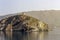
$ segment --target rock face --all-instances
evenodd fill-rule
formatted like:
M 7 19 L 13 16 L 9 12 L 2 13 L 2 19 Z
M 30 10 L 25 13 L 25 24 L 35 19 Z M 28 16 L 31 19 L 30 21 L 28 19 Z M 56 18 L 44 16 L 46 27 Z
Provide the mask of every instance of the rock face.
M 19 14 L 21 15 L 17 15 L 5 18 L 5 19 L 0 20 L 0 30 L 4 30 L 2 31 L 7 30 L 7 31 L 9 30 L 12 31 L 10 30 L 14 31 L 18 30 L 19 31 L 48 31 L 48 25 L 45 23 L 37 19 L 30 16 L 25 15 L 23 14 Z

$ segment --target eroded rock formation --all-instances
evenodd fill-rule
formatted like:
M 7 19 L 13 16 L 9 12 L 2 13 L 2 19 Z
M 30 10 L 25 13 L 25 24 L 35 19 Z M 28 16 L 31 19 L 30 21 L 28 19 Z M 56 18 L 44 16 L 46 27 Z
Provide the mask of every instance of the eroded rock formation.
M 48 31 L 48 25 L 45 23 L 37 19 L 30 16 L 24 15 L 25 14 L 21 14 L 19 15 L 11 16 L 4 19 L 0 20 L 0 30 L 8 30 L 12 31 L 10 30 L 15 31 L 15 30 L 22 31 Z

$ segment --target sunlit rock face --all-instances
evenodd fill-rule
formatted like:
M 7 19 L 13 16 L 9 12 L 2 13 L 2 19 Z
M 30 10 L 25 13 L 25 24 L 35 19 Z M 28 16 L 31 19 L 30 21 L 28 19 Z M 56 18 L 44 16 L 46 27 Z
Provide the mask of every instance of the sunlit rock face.
M 20 15 L 11 16 L 4 19 L 0 20 L 0 30 L 6 31 L 4 30 L 11 31 L 48 31 L 48 25 L 45 23 L 37 19 L 30 16 L 28 16 L 24 14 L 20 14 Z

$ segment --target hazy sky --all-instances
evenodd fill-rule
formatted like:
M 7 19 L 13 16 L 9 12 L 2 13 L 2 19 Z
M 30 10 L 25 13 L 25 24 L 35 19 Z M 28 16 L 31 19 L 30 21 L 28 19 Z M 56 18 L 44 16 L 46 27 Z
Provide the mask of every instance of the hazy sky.
M 0 15 L 3 15 L 15 13 L 25 11 L 31 11 L 34 10 L 32 11 L 37 10 L 41 10 L 54 9 L 60 9 L 60 0 L 0 0 Z

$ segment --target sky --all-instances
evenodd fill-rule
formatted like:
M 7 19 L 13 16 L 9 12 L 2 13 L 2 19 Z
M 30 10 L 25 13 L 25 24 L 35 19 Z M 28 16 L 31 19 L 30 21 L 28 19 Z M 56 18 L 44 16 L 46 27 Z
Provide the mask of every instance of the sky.
M 51 10 L 55 9 L 56 10 L 60 10 L 60 0 L 0 0 L 0 16 L 9 14 L 22 12 L 27 11 L 33 11 L 46 10 Z

